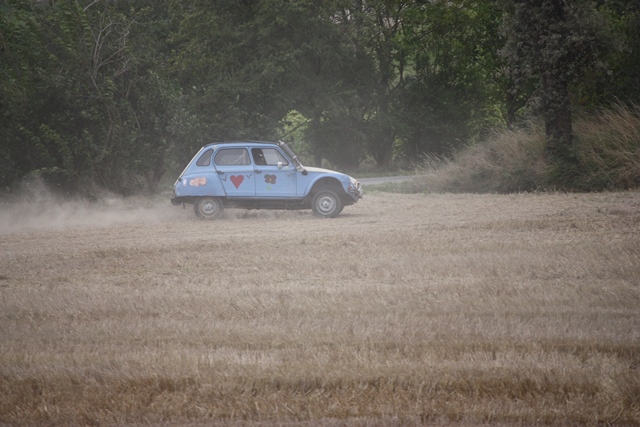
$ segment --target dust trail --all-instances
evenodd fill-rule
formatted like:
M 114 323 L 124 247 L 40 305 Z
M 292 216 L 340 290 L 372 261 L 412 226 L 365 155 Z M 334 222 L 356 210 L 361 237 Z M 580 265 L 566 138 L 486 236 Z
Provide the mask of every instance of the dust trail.
M 190 215 L 178 207 L 172 206 L 169 200 L 169 196 L 139 197 L 124 198 L 110 194 L 102 194 L 95 202 L 82 199 L 71 199 L 58 197 L 42 183 L 37 181 L 32 181 L 22 185 L 19 192 L 0 198 L 0 235 L 35 230 L 56 230 L 79 227 L 107 227 L 126 224 L 171 222 L 177 220 L 191 219 Z

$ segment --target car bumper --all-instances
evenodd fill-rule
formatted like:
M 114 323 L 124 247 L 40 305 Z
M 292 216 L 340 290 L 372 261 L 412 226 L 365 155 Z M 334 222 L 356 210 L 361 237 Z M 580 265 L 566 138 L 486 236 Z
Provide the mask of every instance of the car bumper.
M 354 200 L 356 203 L 359 199 L 363 198 L 363 191 L 361 183 L 358 180 L 351 178 L 349 184 L 347 188 L 347 192 Z

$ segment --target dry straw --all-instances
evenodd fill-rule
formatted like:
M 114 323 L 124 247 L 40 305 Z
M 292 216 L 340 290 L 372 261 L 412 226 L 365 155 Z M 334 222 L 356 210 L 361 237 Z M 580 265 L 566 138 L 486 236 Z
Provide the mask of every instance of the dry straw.
M 196 222 L 191 212 L 164 205 L 111 209 L 112 214 L 128 211 L 120 221 L 92 224 L 91 218 L 103 220 L 110 209 L 85 210 L 82 226 L 59 222 L 51 228 L 32 226 L 47 217 L 24 219 L 20 233 L 5 229 L 0 239 L 0 424 L 17 425 L 418 425 L 427 424 L 464 425 L 637 425 L 640 421 L 640 194 L 630 192 L 580 195 L 424 195 L 372 194 L 334 220 L 317 220 L 308 213 L 228 212 L 220 222 Z
M 419 175 L 409 186 L 408 191 L 419 192 L 460 192 L 509 193 L 513 192 L 560 189 L 571 191 L 592 191 L 633 189 L 640 187 L 640 108 L 618 105 L 612 109 L 575 120 L 574 125 L 573 155 L 576 162 L 559 166 L 549 165 L 545 160 L 545 133 L 542 126 L 533 124 L 518 129 L 497 131 L 487 137 L 485 141 L 464 149 L 450 159 L 426 158 L 419 167 Z

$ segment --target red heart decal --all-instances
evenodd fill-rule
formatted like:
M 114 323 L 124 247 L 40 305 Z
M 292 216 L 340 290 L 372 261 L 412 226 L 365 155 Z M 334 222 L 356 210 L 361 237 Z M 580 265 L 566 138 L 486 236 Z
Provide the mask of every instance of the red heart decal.
M 240 186 L 244 179 L 244 176 L 242 175 L 238 175 L 240 176 L 230 176 L 230 179 L 236 189 Z

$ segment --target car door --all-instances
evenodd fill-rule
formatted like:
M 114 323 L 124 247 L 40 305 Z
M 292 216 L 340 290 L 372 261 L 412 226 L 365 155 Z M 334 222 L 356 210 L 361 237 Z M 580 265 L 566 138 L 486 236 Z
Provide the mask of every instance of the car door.
M 292 198 L 296 197 L 296 187 L 297 171 L 295 167 L 277 148 L 263 147 L 250 149 L 255 165 L 255 188 L 257 197 L 272 198 Z
M 220 148 L 216 153 L 214 157 L 215 167 L 228 197 L 254 197 L 256 193 L 255 190 L 255 172 L 249 156 L 249 151 L 245 148 Z

